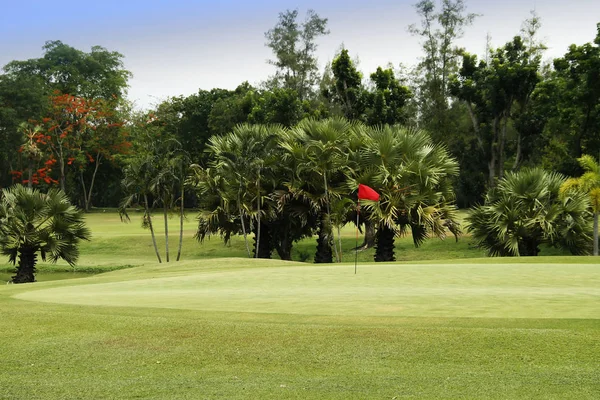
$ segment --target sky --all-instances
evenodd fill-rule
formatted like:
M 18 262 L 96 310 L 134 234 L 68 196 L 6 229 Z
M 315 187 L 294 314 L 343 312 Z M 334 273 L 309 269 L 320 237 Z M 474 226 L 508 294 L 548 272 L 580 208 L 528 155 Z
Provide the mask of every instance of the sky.
M 257 85 L 274 73 L 274 68 L 266 62 L 273 57 L 265 42 L 264 33 L 276 24 L 279 12 L 289 9 L 298 9 L 302 20 L 307 9 L 313 9 L 322 17 L 328 18 L 329 35 L 318 40 L 318 56 L 321 70 L 343 45 L 353 57 L 359 56 L 359 69 L 367 76 L 379 66 L 403 64 L 408 67 L 415 65 L 422 55 L 419 38 L 411 35 L 406 27 L 420 22 L 413 6 L 418 0 L 295 0 L 218 1 L 144 0 L 60 1 L 0 0 L 0 67 L 11 61 L 42 57 L 43 44 L 49 40 L 60 40 L 87 53 L 95 44 L 124 55 L 125 68 L 132 72 L 128 97 L 140 108 L 150 107 L 172 96 L 189 95 L 201 89 L 221 88 L 232 89 L 245 80 Z M 487 35 L 491 36 L 492 47 L 501 46 L 518 33 L 523 22 L 534 8 L 542 20 L 541 36 L 548 47 L 544 57 L 548 60 L 564 55 L 570 45 L 592 42 L 596 35 L 596 25 L 600 20 L 600 1 L 596 0 L 487 0 L 466 0 L 468 12 L 480 14 L 457 43 L 471 53 L 484 55 Z

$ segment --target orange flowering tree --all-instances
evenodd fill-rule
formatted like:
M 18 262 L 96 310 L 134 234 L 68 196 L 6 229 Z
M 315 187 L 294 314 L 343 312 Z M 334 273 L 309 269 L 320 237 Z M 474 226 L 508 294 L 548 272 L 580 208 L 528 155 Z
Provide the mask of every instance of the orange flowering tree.
M 130 144 L 114 105 L 102 99 L 92 100 L 68 94 L 55 93 L 50 99 L 51 106 L 46 116 L 39 121 L 31 121 L 23 129 L 25 136 L 20 152 L 27 161 L 27 177 L 20 171 L 12 171 L 13 178 L 31 186 L 44 183 L 48 185 L 58 184 L 62 190 L 66 192 L 66 178 L 69 170 L 78 175 L 83 195 L 82 202 L 86 210 L 90 208 L 94 184 L 99 167 L 104 160 L 112 161 L 115 155 L 126 152 Z

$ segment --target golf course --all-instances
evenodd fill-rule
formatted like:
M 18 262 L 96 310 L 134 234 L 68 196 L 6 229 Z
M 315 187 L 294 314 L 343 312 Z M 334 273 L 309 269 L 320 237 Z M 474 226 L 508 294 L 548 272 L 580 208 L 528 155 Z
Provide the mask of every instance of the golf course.
M 123 224 L 113 212 L 86 215 L 93 239 L 81 245 L 81 261 L 74 269 L 65 264 L 38 264 L 38 283 L 0 286 L 1 399 L 84 399 L 137 398 L 176 399 L 319 399 L 482 398 L 597 399 L 600 395 L 600 268 L 595 258 L 552 255 L 528 258 L 482 258 L 479 250 L 471 248 L 468 235 L 457 241 L 432 239 L 416 250 L 409 239 L 398 240 L 396 263 L 373 263 L 371 250 L 361 253 L 355 275 L 353 253 L 354 233 L 350 227 L 343 231 L 344 262 L 326 265 L 307 262 L 246 259 L 243 239 L 236 236 L 228 247 L 216 236 L 200 244 L 193 237 L 195 221 L 190 217 L 185 226 L 182 261 L 155 262 L 150 236 L 133 216 L 130 224 Z M 298 242 L 295 259 L 314 248 L 314 241 Z M 10 278 L 10 264 L 4 264 L 2 278 Z M 177 236 L 172 238 L 171 252 L 176 253 Z

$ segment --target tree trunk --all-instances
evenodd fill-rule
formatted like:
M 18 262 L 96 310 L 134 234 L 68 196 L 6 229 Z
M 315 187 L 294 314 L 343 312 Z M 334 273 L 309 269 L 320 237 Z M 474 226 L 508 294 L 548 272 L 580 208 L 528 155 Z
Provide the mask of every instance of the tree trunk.
M 240 180 L 240 185 L 238 193 L 238 206 L 241 223 L 244 240 L 248 256 L 248 258 L 251 258 L 250 248 L 249 247 L 247 238 L 247 234 L 246 230 L 241 202 L 241 200 L 242 182 Z
M 83 207 L 86 212 L 89 211 L 87 199 L 87 191 L 83 175 L 83 171 L 81 169 L 80 171 L 80 181 L 82 186 L 83 192 Z
M 599 252 L 599 235 L 598 231 L 599 225 L 599 212 L 595 212 L 594 214 L 593 229 L 593 254 L 594 256 L 598 256 Z
M 338 224 L 337 230 L 338 236 L 338 245 L 339 251 L 338 249 L 339 255 L 339 262 L 341 262 L 343 261 L 342 254 L 342 247 L 341 232 L 341 228 Z
M 333 231 L 331 221 L 330 209 L 328 189 L 326 170 L 323 174 L 324 180 L 324 184 L 326 200 L 327 218 L 328 230 L 328 234 L 330 237 L 330 241 L 333 245 L 334 250 L 336 259 L 336 262 L 340 262 L 340 260 L 337 248 L 335 244 L 335 239 L 333 236 Z
M 169 262 L 169 245 L 168 218 L 168 209 L 166 200 L 164 200 L 163 203 L 163 212 L 165 231 L 165 242 L 166 254 L 165 258 L 167 263 Z
M 98 151 L 97 153 L 95 167 L 92 177 L 89 190 L 87 197 L 86 204 L 86 211 L 90 211 L 91 205 L 92 191 L 94 186 L 95 180 L 100 163 L 101 159 L 101 155 Z M 85 192 L 84 190 L 84 194 L 85 196 Z
M 260 249 L 261 229 L 261 205 L 260 182 L 260 170 L 258 174 L 257 185 L 257 224 L 256 245 L 256 249 Z M 255 258 L 259 258 L 259 256 L 260 251 L 255 251 Z M 270 255 L 266 258 L 270 258 Z
M 283 231 L 285 232 L 278 234 L 276 233 L 275 237 L 271 237 L 275 249 L 281 260 L 287 260 L 291 261 L 291 254 L 293 243 L 290 237 L 290 234 L 288 230 Z
M 62 147 L 63 146 L 59 146 L 59 155 L 58 160 L 59 158 L 60 178 L 59 176 L 60 182 L 60 189 L 64 192 L 66 193 L 66 187 L 65 168 Z
M 37 262 L 37 258 L 36 249 L 32 247 L 23 247 L 19 249 L 19 263 L 16 270 L 16 275 L 12 277 L 12 282 L 16 284 L 22 283 L 26 283 L 35 282 L 35 274 L 36 270 L 35 266 Z
M 157 245 L 154 231 L 152 221 L 151 215 L 148 203 L 147 195 L 145 193 L 144 195 L 144 201 L 145 211 L 148 219 L 148 223 L 151 234 L 153 244 L 157 258 L 159 263 L 163 263 L 162 262 Z
M 489 187 L 494 187 L 496 183 L 496 173 L 498 161 L 498 117 L 495 117 L 493 121 L 492 128 L 492 138 L 490 148 L 490 158 L 488 164 L 489 172 L 488 181 Z
M 365 228 L 364 241 L 358 249 L 360 251 L 366 250 L 375 246 L 376 241 L 375 228 L 375 224 L 369 220 L 364 220 Z
M 395 232 L 391 229 L 385 225 L 381 225 L 377 231 L 376 238 L 376 245 L 374 259 L 377 262 L 384 262 L 395 261 L 394 246 L 395 236 Z
M 184 215 L 184 201 L 185 189 L 183 179 L 183 171 L 182 174 L 180 200 L 180 223 L 179 238 L 178 251 L 176 261 L 179 261 L 180 259 L 182 248 L 183 233 Z
M 333 263 L 332 244 L 332 240 L 331 236 L 329 232 L 331 227 L 328 225 L 326 216 L 322 216 L 319 227 L 316 252 L 314 260 L 315 263 Z
M 253 250 L 255 258 L 270 259 L 273 250 L 271 233 L 267 224 L 261 223 L 262 225 L 261 234 L 256 233 L 255 238 L 254 248 Z M 257 232 L 260 227 L 257 226 L 256 228 Z M 259 237 L 261 240 L 259 241 Z
M 517 131 L 517 146 L 515 160 L 513 164 L 512 171 L 515 172 L 517 171 L 519 167 L 521 162 L 522 152 L 522 144 L 521 133 Z
M 508 120 L 508 114 L 504 118 L 504 122 L 502 128 L 499 140 L 498 151 L 498 179 L 502 179 L 504 176 L 505 149 L 506 135 Z
M 519 242 L 519 254 L 522 256 L 537 256 L 540 250 L 539 248 L 539 244 L 538 240 L 534 237 L 524 237 Z

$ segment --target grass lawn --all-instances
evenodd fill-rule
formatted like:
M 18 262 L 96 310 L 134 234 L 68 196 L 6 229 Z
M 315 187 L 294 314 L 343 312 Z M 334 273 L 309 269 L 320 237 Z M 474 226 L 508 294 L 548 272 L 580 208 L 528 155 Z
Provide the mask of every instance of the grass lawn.
M 141 229 L 137 220 L 122 225 L 114 215 L 91 214 L 89 218 L 95 239 L 83 245 L 80 270 L 108 270 L 125 266 L 138 266 L 84 278 L 0 286 L 0 399 L 102 399 L 125 398 L 183 399 L 326 399 L 477 398 L 600 399 L 600 266 L 593 257 L 540 257 L 533 259 L 482 259 L 480 251 L 469 246 L 467 237 L 458 242 L 430 240 L 431 248 L 412 249 L 408 239 L 399 240 L 398 258 L 407 253 L 413 258 L 410 263 L 373 264 L 363 252 L 356 276 L 351 252 L 343 264 L 323 265 L 242 258 L 246 249 L 239 237 L 227 248 L 216 237 L 201 246 L 192 242 L 193 220 L 187 223 L 183 262 L 165 264 L 155 262 L 148 233 Z M 344 230 L 344 249 L 354 246 L 354 231 Z M 65 271 L 65 266 L 41 266 L 41 271 Z M 298 256 L 314 245 L 300 242 Z M 172 258 L 176 253 L 176 235 L 172 236 Z

